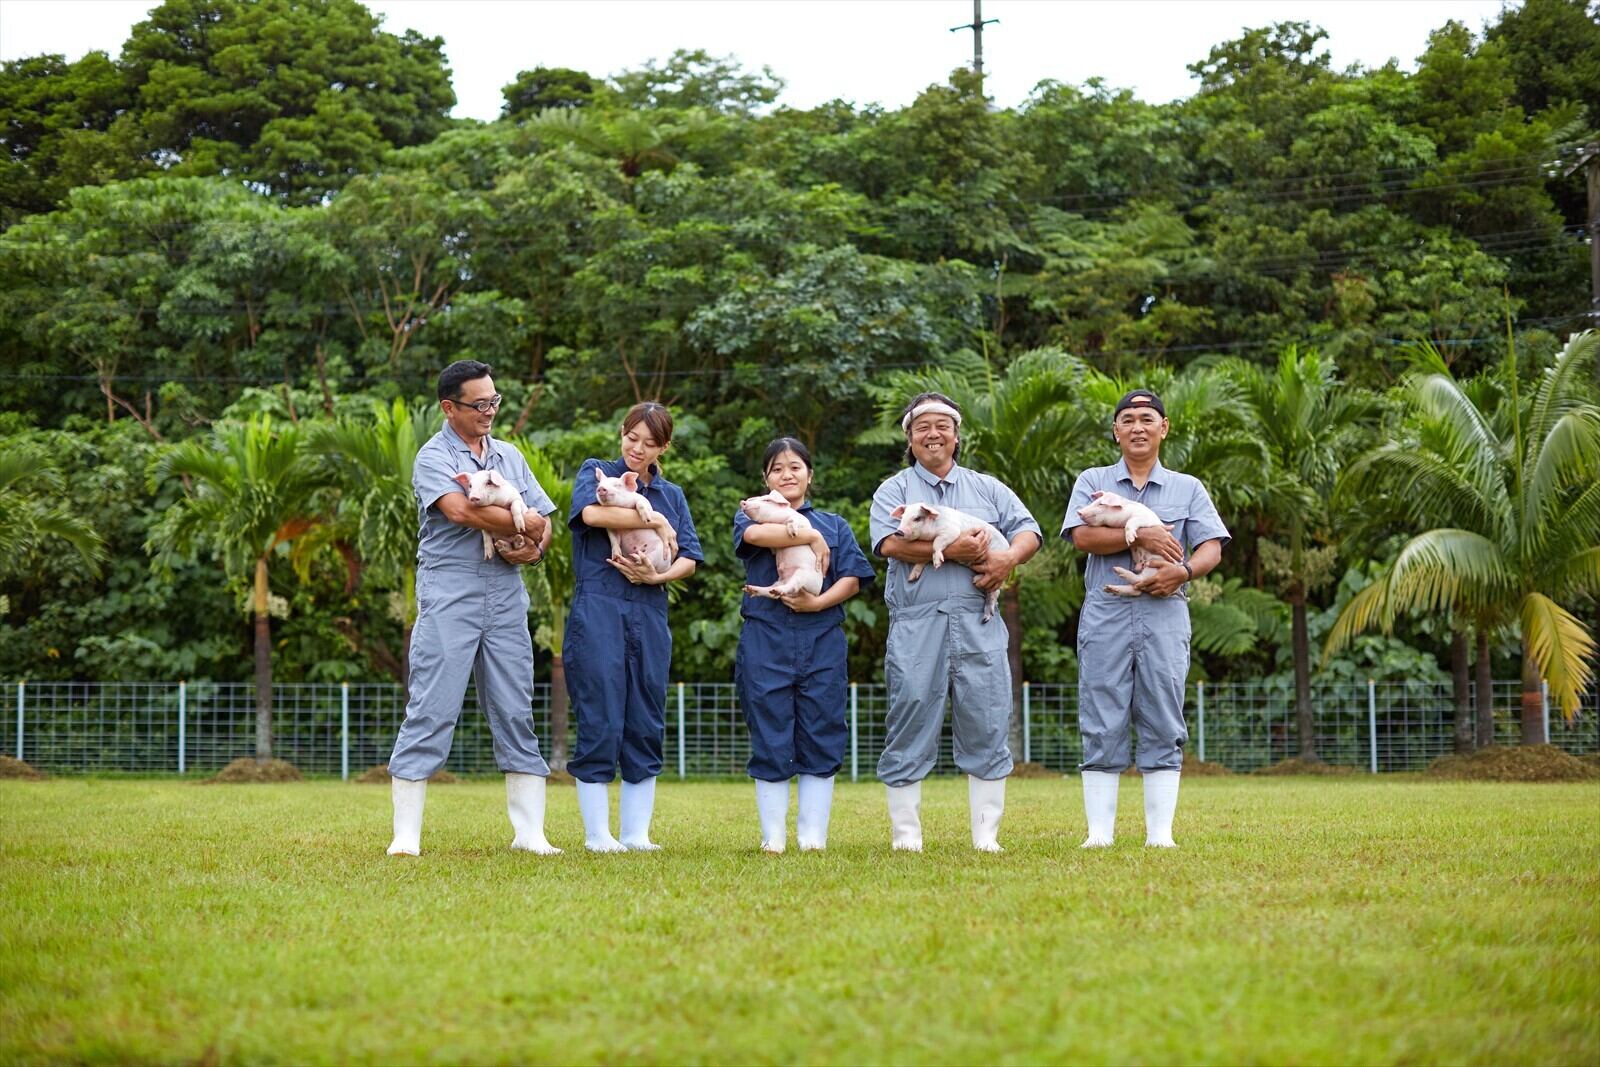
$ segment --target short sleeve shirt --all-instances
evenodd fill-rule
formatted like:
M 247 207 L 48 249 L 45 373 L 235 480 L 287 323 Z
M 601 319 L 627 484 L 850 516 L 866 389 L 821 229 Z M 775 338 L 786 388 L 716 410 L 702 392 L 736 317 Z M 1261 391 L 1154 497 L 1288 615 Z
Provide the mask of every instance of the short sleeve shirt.
M 829 570 L 824 575 L 822 591 L 826 592 L 840 579 L 848 576 L 858 578 L 863 589 L 875 579 L 875 571 L 860 547 L 847 521 L 837 514 L 815 509 L 808 500 L 799 510 L 823 536 L 828 545 L 830 556 Z M 837 605 L 820 612 L 794 612 L 777 599 L 744 595 L 741 606 L 741 617 L 756 618 L 786 626 L 825 628 L 842 624 L 845 615 L 843 605 Z M 745 564 L 747 585 L 770 586 L 779 580 L 775 550 L 745 543 L 744 534 L 753 521 L 741 511 L 736 511 L 733 525 L 734 553 Z
M 488 436 L 482 440 L 483 454 L 480 459 L 448 423 L 419 449 L 413 463 L 412 481 L 419 521 L 418 566 L 424 568 L 454 563 L 479 564 L 483 562 L 482 530 L 449 521 L 435 505 L 444 495 L 466 492 L 455 476 L 493 468 L 520 493 L 529 510 L 547 517 L 556 507 L 534 477 L 519 449 Z
M 942 478 L 915 463 L 884 481 L 874 494 L 870 515 L 870 532 L 873 552 L 882 556 L 883 541 L 898 529 L 900 521 L 891 514 L 898 507 L 912 503 L 951 507 L 994 525 L 1009 543 L 1026 530 L 1043 539 L 1039 525 L 1013 491 L 994 477 L 954 465 Z M 941 568 L 926 567 L 917 583 L 907 581 L 912 565 L 890 558 L 884 598 L 892 614 L 903 610 L 934 609 L 939 606 L 981 610 L 986 595 L 972 584 L 973 570 L 948 558 Z
M 632 584 L 608 562 L 612 552 L 609 533 L 606 529 L 588 526 L 581 518 L 584 507 L 598 503 L 596 471 L 605 477 L 619 477 L 628 470 L 621 457 L 614 460 L 586 459 L 575 476 L 568 524 L 574 537 L 573 553 L 576 593 L 595 592 L 622 599 L 658 602 L 664 611 L 668 592 L 665 586 Z M 704 557 L 685 495 L 680 487 L 661 476 L 659 467 L 652 467 L 652 477 L 648 485 L 641 483 L 639 490 L 655 512 L 664 516 L 677 534 L 678 558 L 688 558 L 700 562 Z
M 1143 489 L 1136 488 L 1125 460 L 1119 459 L 1116 464 L 1084 470 L 1076 480 L 1061 529 L 1061 537 L 1070 539 L 1072 529 L 1086 524 L 1077 511 L 1091 502 L 1091 494 L 1097 491 L 1110 491 L 1150 507 L 1164 523 L 1172 525 L 1172 534 L 1188 554 L 1205 541 L 1218 540 L 1225 544 L 1232 538 L 1203 485 L 1196 477 L 1166 469 L 1157 461 Z M 1096 599 L 1114 596 L 1104 592 L 1104 585 L 1122 582 L 1112 568 L 1118 566 L 1131 570 L 1131 552 L 1107 555 L 1088 554 L 1085 573 L 1086 597 Z M 1186 598 L 1186 584 L 1174 595 Z

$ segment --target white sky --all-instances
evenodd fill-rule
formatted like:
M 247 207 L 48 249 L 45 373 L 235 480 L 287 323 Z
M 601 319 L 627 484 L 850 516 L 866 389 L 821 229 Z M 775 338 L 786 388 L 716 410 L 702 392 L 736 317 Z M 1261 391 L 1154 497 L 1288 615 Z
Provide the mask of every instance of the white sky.
M 735 54 L 749 70 L 767 65 L 788 84 L 779 102 L 805 108 L 836 97 L 897 107 L 910 103 L 921 89 L 971 61 L 972 34 L 948 29 L 973 20 L 969 0 L 366 0 L 393 33 L 409 28 L 444 38 L 458 100 L 455 115 L 493 120 L 503 101 L 500 91 L 521 69 L 563 65 L 603 77 L 669 55 L 675 48 L 702 48 L 715 55 Z M 1284 20 L 1310 21 L 1324 28 L 1335 66 L 1380 66 L 1392 57 L 1411 70 L 1429 32 L 1453 17 L 1478 31 L 1502 9 L 1501 0 L 986 0 L 982 14 L 1001 21 L 983 33 L 988 92 L 1003 108 L 1019 104 L 1038 81 L 1049 78 L 1076 84 L 1097 75 L 1154 103 L 1187 95 L 1194 89 L 1186 64 L 1203 59 L 1213 44 L 1237 35 L 1240 28 Z M 130 28 L 157 4 L 151 0 L 0 0 L 0 61 L 51 52 L 75 59 L 96 48 L 117 56 Z

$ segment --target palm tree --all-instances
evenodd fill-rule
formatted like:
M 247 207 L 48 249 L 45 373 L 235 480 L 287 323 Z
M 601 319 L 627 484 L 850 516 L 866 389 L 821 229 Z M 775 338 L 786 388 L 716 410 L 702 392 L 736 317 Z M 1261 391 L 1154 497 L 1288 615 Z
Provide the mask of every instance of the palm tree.
M 1573 336 L 1524 398 L 1513 342 L 1499 371 L 1499 402 L 1490 406 L 1486 394 L 1458 383 L 1442 365 L 1408 379 L 1407 394 L 1420 419 L 1418 440 L 1387 444 L 1363 457 L 1360 469 L 1380 474 L 1423 518 L 1447 517 L 1448 525 L 1431 525 L 1405 543 L 1387 574 L 1350 602 L 1330 635 L 1330 648 L 1375 625 L 1388 628 L 1401 613 L 1466 608 L 1488 623 L 1520 621 L 1523 650 L 1521 716 L 1523 744 L 1540 743 L 1544 737 L 1542 677 L 1568 719 L 1577 714 L 1580 693 L 1593 677 L 1594 636 L 1563 603 L 1600 595 L 1600 407 L 1585 372 L 1600 348 L 1600 332 L 1587 331 Z
M 334 423 L 318 425 L 309 431 L 309 448 L 321 457 L 342 488 L 339 520 L 355 545 L 366 577 L 401 594 L 402 649 L 394 668 L 402 684 L 408 684 L 410 639 L 417 615 L 416 576 L 418 521 L 412 482 L 414 462 L 419 449 L 438 431 L 444 418 L 436 403 L 409 405 L 397 398 L 389 405 L 374 401 L 371 420 L 344 418 Z
M 304 455 L 300 433 L 292 426 L 275 427 L 269 415 L 261 414 L 244 423 L 218 428 L 211 442 L 188 440 L 159 456 L 152 475 L 152 484 L 187 475 L 194 487 L 163 516 L 145 547 L 162 555 L 206 549 L 219 558 L 230 581 L 251 582 L 254 623 L 254 657 L 256 692 L 256 759 L 264 761 L 272 756 L 272 681 L 269 609 L 269 564 L 276 550 L 300 536 L 320 520 L 323 474 Z
M 551 458 L 525 438 L 510 438 L 511 442 L 522 452 L 535 478 L 554 504 L 553 521 L 559 524 L 540 566 L 522 568 L 538 622 L 535 629 L 535 641 L 551 653 L 551 768 L 564 771 L 568 756 L 569 704 L 564 672 L 563 651 L 564 630 L 574 584 L 573 541 L 560 527 L 571 506 L 573 479 L 562 475 Z
M 66 481 L 53 454 L 45 446 L 14 438 L 6 441 L 0 451 L 0 579 L 8 579 L 32 573 L 35 556 L 56 540 L 67 543 L 93 572 L 97 574 L 105 553 L 102 540 L 90 523 L 64 504 Z
M 1327 504 L 1342 463 L 1362 444 L 1361 431 L 1377 413 L 1375 398 L 1338 382 L 1334 361 L 1310 349 L 1302 353 L 1293 344 L 1281 351 L 1276 370 L 1270 374 L 1259 367 L 1237 360 L 1225 361 L 1257 416 L 1255 430 L 1267 449 L 1266 479 L 1256 512 L 1263 556 L 1274 556 L 1285 579 L 1284 594 L 1290 605 L 1296 727 L 1300 757 L 1318 760 L 1310 691 L 1310 653 L 1306 606 L 1311 589 L 1331 575 L 1332 552 L 1313 543 L 1331 537 Z M 1273 532 L 1286 536 L 1286 551 L 1264 539 Z

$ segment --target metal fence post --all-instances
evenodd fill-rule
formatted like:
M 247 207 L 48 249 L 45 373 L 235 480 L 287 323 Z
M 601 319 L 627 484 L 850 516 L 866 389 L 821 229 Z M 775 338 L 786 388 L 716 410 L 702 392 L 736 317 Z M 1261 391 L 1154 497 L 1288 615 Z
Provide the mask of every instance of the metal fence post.
M 1031 705 L 1030 682 L 1024 681 L 1021 686 L 1023 758 L 1025 762 L 1031 762 Z
M 341 682 L 341 726 L 340 735 L 341 779 L 347 781 L 349 777 L 349 682 Z
M 16 758 L 20 761 L 24 759 L 25 701 L 25 681 L 18 680 L 16 694 Z
M 1205 751 L 1205 716 L 1204 681 L 1196 681 L 1197 693 L 1198 756 L 1200 761 L 1204 762 L 1206 758 Z
M 686 778 L 685 723 L 686 719 L 685 706 L 685 685 L 682 681 L 677 686 L 677 707 L 678 729 L 677 745 L 678 751 L 678 771 L 680 779 Z
M 1376 712 L 1375 681 L 1370 677 L 1367 684 L 1368 694 L 1370 771 L 1374 774 L 1378 773 L 1378 764 L 1376 722 Z
M 858 683 L 852 682 L 849 684 L 850 706 L 851 782 L 858 782 L 859 772 Z
M 177 770 L 180 775 L 186 774 L 186 680 L 180 680 L 178 691 L 177 724 Z
M 1550 721 L 1549 690 L 1548 681 L 1541 678 L 1541 702 L 1543 726 L 1543 743 L 1550 744 Z

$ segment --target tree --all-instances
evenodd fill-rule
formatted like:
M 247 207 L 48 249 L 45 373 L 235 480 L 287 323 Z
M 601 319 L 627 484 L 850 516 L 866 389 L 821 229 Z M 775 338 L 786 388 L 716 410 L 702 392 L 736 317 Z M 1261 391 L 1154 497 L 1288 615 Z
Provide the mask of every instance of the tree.
M 67 478 L 49 451 L 27 440 L 6 440 L 0 450 L 0 581 L 30 574 L 40 556 L 57 539 L 70 547 L 88 568 L 97 573 L 105 556 L 103 542 L 91 523 L 62 502 Z
M 704 109 L 713 112 L 748 115 L 754 110 L 775 101 L 785 84 L 766 67 L 758 74 L 745 73 L 734 56 L 714 57 L 705 51 L 679 49 L 660 67 L 653 58 L 641 68 L 616 75 L 611 81 L 618 101 L 624 107 L 636 109 Z
M 416 586 L 418 523 L 412 480 L 415 455 L 443 424 L 439 405 L 425 401 L 411 406 L 398 398 L 388 405 L 374 401 L 370 420 L 346 418 L 314 426 L 307 431 L 308 450 L 324 459 L 325 471 L 341 485 L 339 517 L 353 532 L 354 547 L 360 558 L 363 578 L 398 592 L 398 618 L 403 629 L 399 657 L 373 646 L 370 637 L 355 637 L 406 686 L 409 681 L 409 652 L 412 631 L 417 617 Z
M 503 117 L 515 120 L 537 114 L 547 108 L 568 109 L 588 107 L 596 103 L 604 88 L 603 84 L 585 72 L 566 68 L 537 68 L 519 73 L 515 80 L 501 90 L 506 102 L 502 109 Z
M 1315 541 L 1332 541 L 1327 503 L 1342 463 L 1362 445 L 1360 432 L 1377 412 L 1373 398 L 1338 381 L 1334 362 L 1309 349 L 1303 353 L 1291 345 L 1282 351 L 1274 374 L 1238 360 L 1229 364 L 1256 416 L 1256 430 L 1265 445 L 1268 457 L 1267 476 L 1257 511 L 1257 530 L 1263 535 L 1278 534 L 1287 538 L 1287 546 L 1264 540 L 1259 544 L 1270 569 L 1280 573 L 1291 609 L 1291 636 L 1295 681 L 1295 717 L 1301 758 L 1318 759 L 1309 681 L 1311 666 L 1306 607 L 1311 590 L 1333 576 L 1334 551 L 1316 546 Z
M 1523 744 L 1540 743 L 1544 735 L 1541 678 L 1568 719 L 1577 714 L 1581 691 L 1593 677 L 1594 635 L 1565 604 L 1600 595 L 1600 408 L 1586 374 L 1600 347 L 1600 332 L 1588 331 L 1573 336 L 1524 397 L 1513 344 L 1498 371 L 1499 397 L 1492 407 L 1440 366 L 1407 382 L 1407 398 L 1421 418 L 1417 440 L 1385 444 L 1365 456 L 1357 469 L 1382 477 L 1401 498 L 1415 501 L 1409 515 L 1427 520 L 1448 517 L 1456 524 L 1425 529 L 1407 540 L 1386 575 L 1351 601 L 1329 638 L 1332 649 L 1374 625 L 1387 629 L 1403 613 L 1450 610 L 1462 604 L 1491 620 L 1518 620 L 1522 638 L 1521 726 Z
M 194 439 L 179 444 L 158 458 L 152 473 L 153 485 L 174 477 L 192 478 L 195 488 L 169 510 L 152 533 L 147 549 L 166 555 L 207 551 L 220 560 L 230 584 L 249 584 L 253 623 L 256 697 L 256 759 L 263 761 L 272 758 L 272 656 L 269 564 L 277 552 L 320 520 L 324 485 L 321 471 L 305 458 L 302 435 L 292 427 L 280 427 L 264 414 L 242 424 L 219 427 L 211 442 Z

